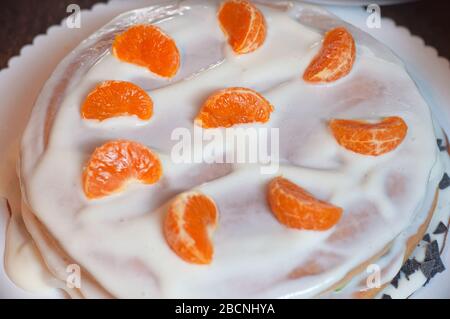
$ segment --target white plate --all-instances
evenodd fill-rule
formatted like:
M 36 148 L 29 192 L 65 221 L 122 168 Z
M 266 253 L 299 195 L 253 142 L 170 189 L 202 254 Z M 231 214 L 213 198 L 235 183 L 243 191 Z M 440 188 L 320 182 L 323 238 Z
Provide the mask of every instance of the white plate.
M 28 45 L 22 48 L 20 56 L 10 59 L 9 68 L 0 71 L 0 95 L 2 99 L 0 109 L 0 196 L 8 198 L 13 210 L 19 209 L 20 196 L 15 168 L 20 138 L 32 106 L 42 86 L 60 60 L 66 55 L 82 40 L 113 18 L 122 12 L 149 5 L 156 2 L 152 0 L 113 0 L 106 4 L 97 4 L 90 10 L 83 10 L 81 14 L 81 29 L 68 29 L 64 20 L 61 25 L 49 28 L 46 34 L 35 38 L 32 45 Z M 405 62 L 409 71 L 440 121 L 442 126 L 450 133 L 450 91 L 447 86 L 450 81 L 450 71 L 449 62 L 443 58 L 439 58 L 435 49 L 425 46 L 422 39 L 412 36 L 406 28 L 397 27 L 390 19 L 382 19 L 381 29 L 369 29 L 365 23 L 369 14 L 357 7 L 341 7 L 335 6 L 328 8 L 342 18 L 368 32 L 393 49 Z M 428 298 L 450 298 L 450 260 L 448 243 L 443 258 L 447 271 L 437 275 L 427 286 L 416 293 L 413 297 Z M 0 262 L 0 298 L 19 298 L 50 297 L 27 293 L 14 286 L 4 273 L 3 262 Z M 2 260 L 7 212 L 0 209 L 0 260 Z M 334 3 L 348 3 L 356 1 L 335 0 Z

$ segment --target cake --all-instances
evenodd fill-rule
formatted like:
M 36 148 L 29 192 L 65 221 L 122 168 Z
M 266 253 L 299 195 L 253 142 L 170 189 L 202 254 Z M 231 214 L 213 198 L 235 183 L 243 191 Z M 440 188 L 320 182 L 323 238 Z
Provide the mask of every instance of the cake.
M 71 297 L 100 298 L 283 298 L 395 296 L 383 290 L 411 260 L 417 245 L 430 252 L 423 240 L 428 228 L 448 219 L 448 193 L 442 183 L 449 155 L 435 143 L 438 138 L 444 146 L 446 138 L 400 59 L 373 38 L 319 7 L 292 2 L 274 4 L 232 0 L 221 2 L 188 0 L 126 12 L 92 35 L 60 63 L 40 94 L 23 137 L 19 170 L 23 197 L 22 217 L 42 259 L 40 263 L 52 277 L 51 285 L 65 290 Z M 206 161 L 176 161 L 173 152 L 177 142 L 173 132 L 180 128 L 195 136 L 196 132 L 222 135 L 228 129 L 247 128 L 277 132 L 279 157 L 271 157 L 270 165 L 276 169 L 263 172 L 264 163 L 227 162 L 222 159 L 234 146 L 212 142 L 215 152 L 206 154 L 208 141 L 199 141 L 204 147 L 192 151 Z M 75 265 L 82 272 L 79 284 L 68 287 L 68 274 Z M 21 276 L 11 270 L 11 279 Z M 379 277 L 372 286 L 373 272 Z M 424 264 L 432 254 L 422 257 Z

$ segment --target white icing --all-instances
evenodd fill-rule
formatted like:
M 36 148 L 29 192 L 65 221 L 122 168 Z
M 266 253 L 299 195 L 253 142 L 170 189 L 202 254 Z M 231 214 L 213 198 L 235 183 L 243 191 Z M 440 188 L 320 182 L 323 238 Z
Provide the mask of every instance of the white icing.
M 49 292 L 55 284 L 55 280 L 49 273 L 46 268 L 43 260 L 34 243 L 25 232 L 23 228 L 23 222 L 19 220 L 20 216 L 12 216 L 7 232 L 8 239 L 5 251 L 5 269 L 14 283 L 30 292 L 40 292 L 45 293 Z
M 23 161 L 21 172 L 25 200 L 37 217 L 66 252 L 84 268 L 114 297 L 313 297 L 335 284 L 349 271 L 377 253 L 414 223 L 420 223 L 431 205 L 426 199 L 427 190 L 433 192 L 436 184 L 429 184 L 430 174 L 437 158 L 434 132 L 429 110 L 413 82 L 401 65 L 385 60 L 357 39 L 358 55 L 351 75 L 329 85 L 308 85 L 301 78 L 301 74 L 318 49 L 322 35 L 315 29 L 302 25 L 292 18 L 302 5 L 292 9 L 291 14 L 260 5 L 266 18 L 268 34 L 265 44 L 253 54 L 237 56 L 232 53 L 216 21 L 216 4 L 191 2 L 183 8 L 183 15 L 161 21 L 158 25 L 176 41 L 182 56 L 181 71 L 172 81 L 163 80 L 140 68 L 118 61 L 108 52 L 84 74 L 76 74 L 60 105 L 51 129 L 49 143 L 44 148 L 42 130 L 48 91 L 55 84 L 50 81 L 38 103 L 22 143 Z M 290 230 L 279 224 L 268 209 L 265 198 L 265 185 L 272 176 L 260 174 L 259 165 L 173 164 L 169 157 L 174 141 L 169 140 L 172 130 L 179 127 L 193 128 L 193 120 L 205 98 L 215 90 L 232 86 L 245 86 L 261 92 L 275 107 L 269 122 L 261 127 L 280 128 L 281 174 L 322 198 L 344 208 L 344 217 L 336 227 L 326 232 Z M 155 186 L 133 184 L 120 194 L 102 200 L 88 201 L 82 192 L 81 177 L 83 166 L 94 149 L 105 141 L 119 138 L 139 141 L 160 153 L 165 175 Z M 207 267 L 187 264 L 171 251 L 164 239 L 161 227 L 167 202 L 180 192 L 195 188 L 214 198 L 220 212 L 218 227 L 213 236 L 215 251 L 213 263 Z M 349 152 L 337 145 L 326 126 L 329 118 L 351 118 L 374 119 L 392 115 L 401 116 L 408 125 L 408 136 L 394 152 L 378 157 L 367 157 Z M 80 107 L 87 94 L 95 85 L 104 80 L 128 80 L 145 88 L 154 101 L 154 115 L 147 124 L 133 118 L 118 118 L 101 124 L 83 121 L 80 116 Z M 312 258 L 328 270 L 321 274 L 288 280 L 290 273 Z M 345 236 L 339 235 L 348 228 L 352 231 Z M 398 183 L 389 188 L 390 179 Z
M 409 237 L 416 235 L 418 229 L 429 212 L 426 208 L 430 206 L 430 202 L 435 198 L 435 190 L 443 176 L 443 172 L 448 172 L 450 168 L 450 160 L 447 152 L 445 150 L 440 152 L 438 159 L 431 172 L 426 195 L 422 205 L 422 218 L 418 218 L 399 236 L 395 240 L 389 251 L 374 262 L 381 270 L 380 281 L 380 285 L 388 284 L 376 297 L 380 297 L 384 294 L 388 295 L 392 298 L 399 299 L 408 298 L 425 284 L 427 279 L 419 269 L 407 278 L 402 272 L 396 286 L 389 284 L 392 280 L 399 272 L 404 263 L 405 253 L 405 244 Z M 435 210 L 425 234 L 429 234 L 432 241 L 437 240 L 440 250 L 444 247 L 445 243 L 446 234 L 432 234 L 440 222 L 448 224 L 450 216 L 450 199 L 449 195 L 450 189 L 440 190 L 439 191 Z M 354 277 L 340 290 L 327 294 L 326 297 L 333 298 L 348 298 L 367 289 L 366 282 L 372 273 L 364 271 Z M 414 250 L 409 259 L 415 258 L 418 262 L 423 262 L 428 243 L 420 240 L 418 245 Z M 441 129 L 436 129 L 436 136 L 445 142 L 445 136 Z M 437 128 L 436 121 L 434 126 Z

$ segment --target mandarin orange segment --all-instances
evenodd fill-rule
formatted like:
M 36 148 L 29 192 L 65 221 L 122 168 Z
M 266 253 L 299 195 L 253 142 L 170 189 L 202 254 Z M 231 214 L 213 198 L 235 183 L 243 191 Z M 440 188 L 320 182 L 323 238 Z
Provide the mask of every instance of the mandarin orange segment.
M 141 88 L 133 83 L 122 81 L 105 81 L 98 85 L 87 97 L 81 108 L 81 114 L 84 119 L 90 119 L 102 121 L 111 118 L 121 116 L 128 116 L 135 115 L 142 120 L 146 120 L 150 119 L 153 113 L 153 104 L 152 100 L 146 92 Z
M 401 117 L 388 117 L 377 123 L 371 123 L 363 121 L 339 119 L 334 119 L 329 122 L 329 126 L 336 140 L 340 145 L 349 150 L 364 155 L 378 156 L 394 150 L 401 144 L 405 137 L 408 129 L 407 125 Z
M 323 201 L 316 198 L 301 187 L 282 177 L 276 177 L 268 184 L 268 202 L 273 213 L 280 223 L 290 228 L 310 230 L 318 230 L 322 231 L 330 228 L 337 224 L 342 215 L 342 209 L 329 203 Z
M 259 48 L 264 43 L 266 36 L 266 26 L 264 16 L 258 8 L 249 1 L 241 0 L 231 0 L 223 2 L 218 12 L 218 17 L 219 23 L 223 31 L 228 38 L 228 42 L 234 51 L 239 54 L 244 54 L 252 52 Z
M 135 180 L 145 184 L 153 184 L 157 182 L 162 175 L 162 166 L 158 157 L 147 147 L 136 142 L 123 140 L 116 140 L 107 143 L 95 149 L 85 168 L 83 175 L 83 187 L 85 195 L 90 199 L 96 199 L 118 192 L 124 188 L 128 182 Z
M 147 68 L 152 72 L 162 77 L 171 78 L 176 74 L 180 66 L 180 54 L 178 49 L 174 40 L 167 35 L 159 28 L 153 25 L 137 25 L 131 27 L 121 34 L 116 37 L 113 44 L 113 53 L 119 60 Z
M 203 105 L 195 120 L 196 124 L 204 128 L 230 127 L 237 124 L 251 123 L 255 122 L 266 123 L 270 118 L 270 114 L 273 110 L 273 106 L 260 94 L 250 89 L 237 87 L 235 88 L 230 88 L 218 91 L 210 96 Z
M 202 264 L 208 264 L 212 262 L 213 254 L 213 244 L 211 238 L 212 233 L 216 227 L 218 218 L 218 212 L 215 204 L 213 200 L 207 196 L 199 192 L 186 192 L 177 196 L 170 206 L 164 222 L 164 233 L 166 240 L 173 251 L 181 258 L 189 263 Z
M 321 50 L 319 52 L 314 58 L 305 71 L 303 77 L 305 81 L 314 83 L 321 82 L 333 82 L 347 75 L 352 70 L 356 55 L 356 48 L 354 39 L 350 32 L 343 27 L 338 27 L 327 32 L 324 38 Z

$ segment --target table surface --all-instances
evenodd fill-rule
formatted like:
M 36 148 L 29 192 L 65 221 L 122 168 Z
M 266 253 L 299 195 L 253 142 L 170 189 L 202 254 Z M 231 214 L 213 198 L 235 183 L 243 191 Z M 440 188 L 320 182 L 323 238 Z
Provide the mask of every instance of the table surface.
M 10 58 L 19 54 L 21 48 L 25 45 L 31 43 L 34 37 L 39 34 L 45 33 L 48 27 L 59 23 L 67 16 L 66 9 L 69 4 L 76 3 L 83 9 L 89 8 L 97 2 L 108 2 L 104 0 L 17 0 L 11 1 L 7 0 L 0 2 L 0 46 L 0 69 L 5 68 Z M 441 56 L 450 59 L 450 20 L 448 16 L 450 12 L 450 0 L 424 0 L 418 2 L 381 7 L 381 16 L 391 18 L 399 25 L 404 26 L 411 30 L 412 34 L 417 35 L 424 39 L 427 44 L 436 48 Z

